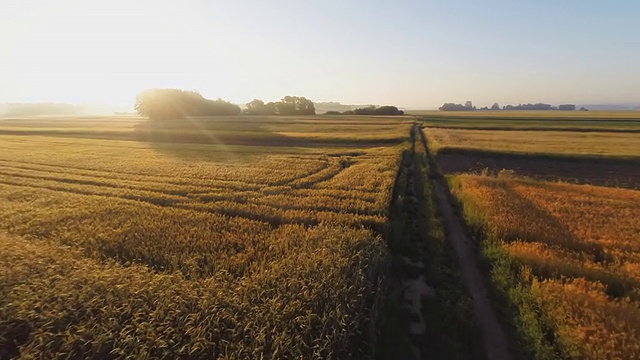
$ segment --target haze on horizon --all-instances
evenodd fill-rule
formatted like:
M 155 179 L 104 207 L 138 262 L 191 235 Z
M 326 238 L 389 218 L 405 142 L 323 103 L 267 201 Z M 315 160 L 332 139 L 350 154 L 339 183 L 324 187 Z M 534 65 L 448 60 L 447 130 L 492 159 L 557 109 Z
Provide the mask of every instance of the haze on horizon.
M 413 108 L 437 107 L 443 103 L 471 100 L 479 106 L 523 102 L 569 103 L 619 103 L 640 102 L 640 41 L 640 2 L 629 0 L 608 1 L 546 0 L 533 2 L 497 0 L 480 3 L 469 0 L 443 1 L 312 1 L 235 1 L 99 0 L 9 0 L 0 6 L 0 102 L 53 102 L 131 105 L 137 93 L 147 88 L 164 87 L 199 90 L 204 96 L 244 103 L 258 97 L 269 102 L 285 95 L 300 95 L 316 101 L 339 101 L 345 104 L 389 104 Z

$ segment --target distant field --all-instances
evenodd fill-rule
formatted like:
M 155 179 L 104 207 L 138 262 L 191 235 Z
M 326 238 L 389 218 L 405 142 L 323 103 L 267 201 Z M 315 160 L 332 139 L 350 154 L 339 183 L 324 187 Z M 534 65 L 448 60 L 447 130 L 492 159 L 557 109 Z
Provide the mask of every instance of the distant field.
M 554 119 L 573 120 L 628 120 L 626 119 L 636 120 L 640 119 L 640 111 L 553 111 L 503 111 L 448 111 L 428 110 L 418 111 L 408 111 L 407 113 L 411 115 L 418 115 L 422 118 L 429 119 L 496 119 L 523 120 Z
M 137 117 L 86 118 L 68 119 L 0 119 L 0 135 L 35 135 L 92 139 L 132 140 L 148 142 L 194 143 L 234 145 L 245 145 L 321 147 L 383 145 L 393 143 L 400 143 L 406 140 L 406 135 L 398 124 L 404 118 L 398 117 L 394 118 L 376 117 L 373 122 L 366 118 L 345 116 L 335 117 L 316 116 L 310 119 L 299 119 L 283 117 L 233 116 L 232 117 L 198 118 L 182 121 L 149 122 Z M 406 117 L 407 123 L 412 119 Z
M 385 119 L 311 117 L 307 119 L 236 117 L 151 125 L 136 118 L 0 120 L 0 219 L 1 274 L 0 279 L 0 330 L 11 342 L 0 342 L 0 350 L 38 358 L 45 354 L 99 358 L 109 353 L 131 356 L 210 358 L 258 358 L 264 353 L 296 358 L 348 357 L 366 352 L 367 328 L 371 323 L 370 305 L 378 293 L 379 270 L 386 266 L 387 250 L 382 239 L 386 227 L 388 207 L 402 151 L 408 147 L 409 122 Z
M 429 127 L 428 122 L 424 130 L 429 142 L 430 149 L 437 157 L 439 165 L 442 171 L 449 174 L 470 172 L 477 173 L 484 171 L 495 173 L 504 169 L 513 171 L 517 174 L 550 180 L 563 180 L 573 182 L 633 188 L 640 188 L 640 133 L 634 132 L 640 128 L 640 124 L 636 124 L 628 130 L 613 132 L 609 129 L 588 131 L 550 130 L 523 130 L 519 128 L 518 121 L 504 121 L 504 127 L 513 126 L 508 130 L 499 130 L 492 128 L 455 128 Z M 541 123 L 552 121 L 537 119 Z
M 518 153 L 548 155 L 582 156 L 593 157 L 640 157 L 640 135 L 636 133 L 582 132 L 548 131 L 507 131 L 428 128 L 426 133 L 430 142 L 432 151 L 438 152 L 444 149 L 468 149 L 509 153 Z
M 560 118 L 552 119 L 520 119 L 498 118 L 484 118 L 480 119 L 470 118 L 429 118 L 424 120 L 426 125 L 433 128 L 439 128 L 493 130 L 535 130 L 542 131 L 546 130 L 553 131 L 604 132 L 619 132 L 640 133 L 640 120 L 633 119 L 621 120 L 601 119 L 603 120 L 565 119 Z
M 463 205 L 464 216 L 471 228 L 483 236 L 483 252 L 493 264 L 492 276 L 494 282 L 518 311 L 516 317 L 519 329 L 534 345 L 536 358 L 545 358 L 554 352 L 564 358 L 596 359 L 613 358 L 640 358 L 640 206 L 640 192 L 632 190 L 527 181 L 518 179 L 462 175 L 450 178 L 452 193 Z M 512 268 L 503 256 L 517 264 L 518 271 L 512 278 L 509 274 Z M 543 334 L 554 334 L 554 341 Z

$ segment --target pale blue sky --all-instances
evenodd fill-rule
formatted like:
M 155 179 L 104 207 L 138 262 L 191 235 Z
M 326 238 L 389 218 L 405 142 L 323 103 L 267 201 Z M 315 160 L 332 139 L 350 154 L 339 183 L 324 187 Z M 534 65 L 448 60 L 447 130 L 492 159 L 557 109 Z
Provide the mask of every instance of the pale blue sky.
M 363 104 L 394 104 L 405 107 L 432 107 L 447 102 L 471 100 L 478 105 L 530 102 L 573 103 L 640 102 L 640 1 L 551 0 L 525 1 L 490 0 L 418 1 L 276 1 L 60 0 L 4 0 L 0 6 L 0 102 L 43 101 L 130 104 L 138 91 L 152 87 L 174 87 L 200 90 L 206 97 L 221 97 L 238 103 L 257 98 L 274 100 L 288 94 L 305 96 L 313 100 Z

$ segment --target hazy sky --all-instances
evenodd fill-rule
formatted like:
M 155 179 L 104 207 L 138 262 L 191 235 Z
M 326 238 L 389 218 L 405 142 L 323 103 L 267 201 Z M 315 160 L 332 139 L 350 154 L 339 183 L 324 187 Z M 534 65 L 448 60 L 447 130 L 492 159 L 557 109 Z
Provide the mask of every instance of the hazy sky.
M 393 104 L 405 107 L 427 107 L 469 100 L 480 106 L 501 103 L 539 102 L 560 103 L 640 102 L 640 1 L 566 0 L 343 1 L 307 1 L 103 0 L 2 0 L 0 4 L 0 103 L 42 101 L 132 104 L 136 93 L 150 87 L 172 87 L 198 90 L 207 97 L 219 97 L 240 103 L 256 98 L 273 101 L 287 94 L 305 96 L 313 100 L 363 104 Z

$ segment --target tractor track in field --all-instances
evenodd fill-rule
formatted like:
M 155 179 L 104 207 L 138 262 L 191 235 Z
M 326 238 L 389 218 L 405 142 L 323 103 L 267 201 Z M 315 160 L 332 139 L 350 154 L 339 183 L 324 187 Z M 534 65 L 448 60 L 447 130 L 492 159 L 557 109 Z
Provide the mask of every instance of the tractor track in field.
M 322 169 L 307 176 L 292 180 L 284 184 L 294 189 L 309 189 L 321 183 L 326 182 L 332 179 L 337 176 L 343 171 L 350 165 L 342 165 L 338 162 L 328 164 L 328 166 Z
M 234 207 L 226 203 L 235 203 L 231 199 L 219 207 L 208 208 L 206 203 L 197 203 L 161 197 L 151 198 L 142 195 L 97 193 L 90 190 L 72 189 L 54 185 L 41 185 L 27 184 L 15 181 L 0 179 L 0 189 L 3 185 L 11 187 L 49 191 L 53 192 L 120 200 L 128 204 L 142 203 L 165 208 L 194 211 L 205 214 L 211 214 L 235 218 L 240 218 L 267 223 L 273 227 L 277 227 L 288 224 L 297 224 L 307 226 L 314 226 L 320 224 L 320 220 L 309 218 L 298 218 L 290 219 L 275 215 L 255 214 L 252 210 L 243 208 L 244 203 L 238 203 L 239 207 Z M 380 231 L 375 224 L 375 218 L 382 215 L 346 210 L 318 209 L 301 206 L 289 205 L 285 206 L 265 203 L 256 203 L 255 206 L 265 209 L 300 212 L 315 211 L 319 213 L 334 214 L 338 216 L 361 216 L 369 218 L 369 220 L 363 220 L 365 227 L 376 231 Z
M 0 170 L 0 184 L 15 186 L 44 189 L 52 191 L 72 193 L 80 195 L 101 196 L 118 199 L 142 201 L 159 206 L 180 208 L 180 205 L 189 205 L 205 207 L 212 202 L 199 200 L 203 194 L 198 193 L 185 195 L 180 192 L 117 186 L 115 185 L 71 179 L 61 179 L 39 176 L 7 174 Z M 338 208 L 334 206 L 324 206 L 320 205 L 310 206 L 291 204 L 278 204 L 258 199 L 249 199 L 252 204 L 265 206 L 283 210 L 298 210 L 323 211 L 349 215 L 382 216 L 385 210 L 374 208 L 370 209 L 362 208 Z M 92 187 L 97 189 L 114 190 L 123 190 L 140 191 L 145 194 L 138 194 L 96 192 L 94 189 L 70 188 L 63 186 L 67 184 Z M 47 181 L 51 184 L 27 184 L 22 182 L 23 179 Z M 221 198 L 218 200 L 245 204 L 247 200 L 241 201 L 230 198 Z M 305 199 L 311 196 L 300 196 L 285 194 L 288 196 L 300 199 Z M 357 198 L 338 198 L 342 200 L 358 199 Z M 366 202 L 375 207 L 374 202 Z M 6 175 L 10 179 L 2 179 Z
M 206 179 L 206 178 L 181 175 L 182 181 L 178 181 L 166 176 L 144 174 L 140 173 L 110 170 L 99 170 L 73 166 L 67 166 L 46 164 L 37 162 L 31 162 L 12 160 L 4 160 L 0 159 L 0 169 L 4 167 L 17 169 L 30 170 L 60 174 L 66 174 L 92 178 L 116 180 L 125 180 L 125 181 L 160 184 L 166 184 L 180 186 L 190 186 L 215 189 L 220 188 L 225 189 L 232 185 L 234 190 L 245 190 L 249 188 L 257 190 L 270 184 L 253 183 L 223 179 L 212 178 Z M 219 185 L 211 185 L 210 180 L 221 184 Z M 80 172 L 68 172 L 69 169 Z M 57 170 L 50 170 L 52 168 Z
M 427 284 L 426 280 L 422 274 L 415 276 L 423 271 L 424 265 L 421 260 L 414 261 L 411 257 L 400 255 L 399 259 L 406 269 L 410 269 L 407 276 L 403 279 L 405 305 L 408 311 L 411 315 L 411 323 L 409 329 L 409 333 L 414 341 L 413 347 L 412 351 L 416 359 L 421 359 L 428 358 L 428 344 L 421 344 L 415 340 L 426 336 L 426 329 L 428 325 L 425 320 L 423 312 L 423 296 L 434 296 L 434 290 Z M 412 150 L 409 156 L 410 160 L 406 170 L 406 179 L 404 200 L 408 202 L 411 209 L 408 213 L 414 225 L 413 232 L 417 231 L 418 241 L 423 239 L 422 235 L 427 232 L 425 221 L 420 216 L 424 211 L 424 196 L 422 193 L 422 186 L 421 178 L 418 172 L 416 161 L 416 146 L 418 126 L 414 125 L 411 131 Z
M 382 338 L 379 359 L 427 359 L 432 358 L 430 351 L 433 345 L 427 339 L 428 324 L 424 312 L 425 298 L 434 298 L 436 294 L 425 275 L 424 251 L 425 235 L 428 229 L 424 217 L 425 209 L 422 177 L 417 163 L 419 154 L 416 150 L 416 141 L 418 141 L 418 125 L 413 125 L 410 134 L 411 148 L 404 152 L 395 179 L 389 211 L 389 222 L 388 243 L 392 258 L 392 271 L 390 275 L 390 296 L 400 309 L 395 315 L 399 318 L 386 321 L 391 324 L 388 330 L 383 328 L 383 337 L 392 337 L 391 343 Z
M 483 270 L 479 267 L 477 249 L 466 235 L 462 223 L 454 211 L 448 197 L 448 189 L 437 169 L 435 162 L 428 149 L 426 139 L 419 125 L 417 124 L 410 130 L 411 148 L 404 153 L 393 189 L 389 220 L 390 225 L 389 244 L 396 270 L 390 275 L 393 285 L 392 289 L 403 310 L 398 314 L 400 326 L 390 331 L 382 329 L 384 336 L 392 336 L 393 331 L 403 333 L 399 339 L 396 334 L 391 343 L 382 340 L 380 350 L 384 353 L 377 358 L 419 359 L 446 358 L 446 353 L 439 352 L 439 344 L 433 343 L 439 339 L 427 334 L 439 331 L 437 327 L 442 325 L 429 323 L 428 312 L 435 310 L 424 307 L 431 299 L 438 300 L 441 295 L 439 287 L 425 270 L 429 258 L 424 256 L 428 250 L 426 234 L 429 230 L 426 217 L 426 200 L 425 185 L 430 185 L 442 217 L 447 241 L 451 246 L 457 260 L 460 273 L 466 292 L 471 298 L 473 313 L 473 321 L 481 334 L 481 344 L 487 359 L 494 360 L 508 360 L 513 359 L 505 332 L 492 306 Z M 423 174 L 419 162 L 428 161 L 429 174 Z M 460 355 L 474 358 L 479 354 L 469 353 Z M 385 346 L 391 347 L 391 352 Z
M 37 166 L 7 165 L 0 160 L 0 175 L 37 180 L 41 180 L 76 185 L 85 185 L 113 189 L 124 189 L 154 193 L 161 195 L 178 196 L 190 199 L 198 199 L 209 196 L 216 191 L 231 191 L 236 194 L 251 193 L 262 193 L 267 195 L 281 194 L 285 193 L 295 196 L 294 192 L 303 190 L 318 191 L 313 189 L 301 188 L 295 188 L 285 185 L 281 185 L 290 189 L 286 190 L 279 189 L 277 193 L 270 193 L 271 185 L 252 183 L 247 183 L 247 187 L 237 186 L 230 188 L 221 183 L 217 185 L 192 183 L 184 183 L 173 181 L 169 178 L 163 181 L 150 176 L 153 180 L 139 180 L 134 178 L 120 177 L 109 177 L 102 174 L 90 174 L 70 173 L 54 167 L 55 171 Z M 377 200 L 371 199 L 371 195 L 377 193 L 369 190 L 359 190 L 358 195 L 339 195 L 322 193 L 321 195 L 338 199 L 356 199 L 375 204 Z M 164 185 L 174 186 L 177 190 L 167 190 L 157 189 Z M 27 171 L 32 173 L 17 174 L 13 171 Z M 113 183 L 113 181 L 124 181 L 124 184 Z M 131 174 L 132 177 L 147 176 Z M 222 183 L 226 180 L 214 180 Z M 67 178 L 63 176 L 73 176 L 73 178 Z
M 472 299 L 474 318 L 481 332 L 485 351 L 489 360 L 506 360 L 513 359 L 505 332 L 492 306 L 487 285 L 478 261 L 478 252 L 476 246 L 466 234 L 462 222 L 454 210 L 448 196 L 448 188 L 437 168 L 435 161 L 429 150 L 425 135 L 419 126 L 419 135 L 425 149 L 427 158 L 429 162 L 429 176 L 431 185 L 436 198 L 437 205 L 441 212 L 443 218 L 447 240 L 452 246 L 457 257 L 465 288 Z

